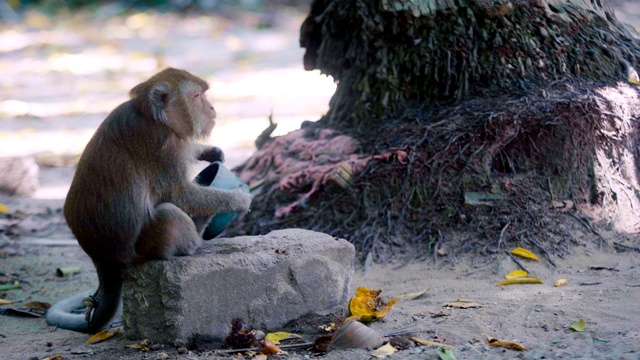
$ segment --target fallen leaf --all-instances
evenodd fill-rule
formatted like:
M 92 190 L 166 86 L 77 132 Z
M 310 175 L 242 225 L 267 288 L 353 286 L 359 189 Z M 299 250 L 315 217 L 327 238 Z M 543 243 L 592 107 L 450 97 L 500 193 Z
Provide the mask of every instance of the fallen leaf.
M 258 351 L 258 353 L 266 355 L 271 355 L 276 354 L 281 352 L 283 351 L 272 342 L 266 339 L 261 341 L 260 342 L 260 348 Z
M 92 344 L 104 341 L 109 339 L 113 337 L 118 334 L 121 330 L 121 326 L 116 328 L 112 328 L 106 329 L 97 333 L 89 338 L 86 343 Z
M 333 331 L 336 327 L 336 324 L 332 322 L 327 325 L 320 325 L 319 328 L 327 332 Z
M 10 213 L 9 209 L 5 204 L 1 203 L 0 203 L 0 213 L 3 214 L 8 214 Z
M 457 360 L 452 350 L 448 349 L 441 348 L 439 349 L 438 350 L 438 354 L 441 360 Z
M 275 344 L 279 344 L 282 340 L 297 338 L 302 339 L 302 336 L 298 334 L 290 333 L 281 331 L 281 332 L 268 333 L 265 337 L 265 339 L 270 341 Z
M 6 305 L 14 303 L 16 301 L 11 301 L 3 299 L 0 299 L 0 305 Z
M 144 351 L 150 351 L 149 344 L 150 346 L 150 341 L 149 339 L 145 339 L 137 343 L 126 345 L 123 347 Z
M 264 354 L 256 354 L 256 355 L 251 357 L 252 360 L 267 360 L 268 358 L 268 356 Z
M 476 308 L 482 307 L 485 305 L 476 302 L 465 300 L 456 300 L 456 301 L 444 304 L 443 306 L 449 308 L 457 308 L 461 309 Z
M 370 290 L 365 287 L 359 287 L 355 293 L 356 297 L 351 299 L 349 303 L 349 309 L 354 320 L 357 316 L 357 320 L 363 322 L 371 322 L 377 319 L 383 318 L 390 311 L 392 307 L 398 300 L 391 300 L 388 304 L 378 296 L 382 290 Z
M 22 289 L 22 286 L 18 284 L 3 284 L 5 285 L 0 285 L 0 291 L 4 291 L 18 289 Z
M 428 289 L 426 288 L 424 289 L 416 292 L 403 294 L 394 296 L 391 298 L 398 300 L 412 300 L 417 298 L 424 294 Z
M 54 356 L 41 359 L 43 360 L 63 360 L 63 357 L 60 355 L 56 355 Z
M 568 281 L 567 279 L 560 279 L 558 280 L 554 283 L 555 288 L 556 287 L 560 287 L 565 285 L 569 282 Z
M 51 305 L 50 303 L 36 301 L 32 301 L 23 305 L 24 307 L 33 308 L 44 309 L 48 309 L 52 306 Z
M 447 344 L 431 341 L 422 338 L 414 337 L 409 337 L 409 339 L 421 345 L 428 346 L 436 346 L 440 347 L 453 348 L 454 346 Z
M 629 66 L 627 69 L 628 71 L 628 81 L 633 84 L 638 85 L 640 85 L 640 79 L 638 75 L 638 74 L 634 68 Z
M 512 285 L 521 284 L 543 284 L 543 282 L 539 279 L 535 277 L 516 277 L 518 278 L 513 278 L 504 280 L 501 282 L 496 285 L 498 286 Z
M 516 270 L 511 272 L 505 276 L 506 279 L 510 279 L 523 277 L 527 277 L 528 273 L 526 271 L 522 270 Z
M 383 359 L 391 355 L 397 351 L 390 343 L 388 343 L 384 345 L 371 352 L 371 356 L 381 359 Z
M 514 342 L 508 341 L 499 340 L 491 337 L 488 339 L 490 346 L 497 347 L 502 347 L 509 348 L 515 350 L 522 351 L 526 351 L 527 349 L 521 345 L 518 344 Z
M 580 320 L 573 323 L 572 322 L 571 329 L 573 329 L 575 331 L 579 332 L 583 332 L 585 329 L 585 323 L 583 319 L 580 319 Z
M 519 256 L 528 259 L 535 260 L 539 260 L 539 258 L 534 254 L 528 250 L 525 249 L 520 247 L 518 247 L 511 251 L 511 254 Z

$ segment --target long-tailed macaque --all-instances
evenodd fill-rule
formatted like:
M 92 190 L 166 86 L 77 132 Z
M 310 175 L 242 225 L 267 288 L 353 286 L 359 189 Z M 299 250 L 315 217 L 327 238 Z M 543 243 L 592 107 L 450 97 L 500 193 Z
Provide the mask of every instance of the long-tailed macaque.
M 94 332 L 108 324 L 119 306 L 123 281 L 121 272 L 129 265 L 152 259 L 168 259 L 174 256 L 190 255 L 200 246 L 205 226 L 214 214 L 235 211 L 241 212 L 248 211 L 252 197 L 239 189 L 230 191 L 200 186 L 188 179 L 189 164 L 196 161 L 223 161 L 223 153 L 219 148 L 198 144 L 194 142 L 209 135 L 215 123 L 216 112 L 204 95 L 209 86 L 205 81 L 183 70 L 168 68 L 130 90 L 130 99 L 114 109 L 99 127 L 82 154 L 64 206 L 64 217 L 83 250 L 89 255 L 95 265 L 99 281 L 99 288 L 93 296 L 83 299 L 92 303 L 87 315 L 72 312 L 82 307 L 83 293 L 63 300 L 50 309 L 47 316 L 48 324 L 75 331 Z

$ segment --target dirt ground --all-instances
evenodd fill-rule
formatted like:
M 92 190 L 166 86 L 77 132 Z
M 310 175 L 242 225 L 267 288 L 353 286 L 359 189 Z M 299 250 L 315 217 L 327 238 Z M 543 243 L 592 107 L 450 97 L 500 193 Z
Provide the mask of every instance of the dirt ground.
M 234 22 L 223 19 L 205 20 L 201 17 L 163 16 L 160 21 L 142 17 L 93 21 L 99 25 L 74 35 L 73 20 L 60 29 L 33 15 L 28 24 L 2 25 L 0 44 L 0 76 L 4 85 L 0 89 L 0 155 L 45 155 L 43 162 L 64 162 L 68 155 L 77 155 L 107 111 L 122 100 L 127 91 L 146 71 L 145 66 L 175 65 L 206 75 L 213 82 L 212 97 L 221 118 L 212 141 L 226 150 L 229 167 L 239 164 L 251 154 L 253 140 L 267 124 L 265 118 L 273 109 L 280 133 L 296 128 L 301 120 L 318 118 L 325 110 L 333 89 L 332 80 L 301 71 L 301 50 L 297 48 L 297 31 L 304 14 L 289 13 L 272 18 L 273 26 L 266 30 L 255 30 L 255 16 Z M 385 318 L 370 326 L 381 332 L 415 324 L 412 335 L 452 345 L 457 359 L 640 359 L 640 311 L 635 301 L 640 298 L 640 252 L 615 250 L 611 244 L 620 240 L 620 234 L 601 232 L 608 244 L 601 244 L 594 238 L 582 239 L 566 258 L 551 257 L 556 266 L 545 260 L 520 262 L 545 284 L 496 287 L 506 273 L 518 267 L 505 253 L 487 257 L 469 253 L 445 263 L 446 257 L 418 262 L 402 263 L 359 265 L 352 285 L 383 289 L 383 297 L 427 290 L 419 299 L 399 301 Z M 60 215 L 63 199 L 73 174 L 73 167 L 42 167 L 39 190 L 33 197 L 12 197 L 0 195 L 0 202 L 10 209 L 13 218 L 0 217 L 0 285 L 19 281 L 24 288 L 0 292 L 0 298 L 22 304 L 32 301 L 54 302 L 79 291 L 94 289 L 97 283 L 92 264 L 76 243 Z M 0 359 L 41 359 L 58 355 L 65 359 L 163 359 L 216 358 L 219 354 L 194 351 L 181 355 L 176 348 L 166 345 L 148 353 L 123 348 L 133 342 L 121 334 L 105 342 L 87 345 L 88 335 L 48 327 L 44 319 L 0 315 Z M 61 53 L 57 39 L 64 39 L 64 47 L 99 58 L 109 58 L 110 64 L 104 68 L 82 68 Z M 634 1 L 615 1 L 620 19 L 640 27 L 640 10 Z M 139 31 L 138 22 L 172 22 L 177 30 L 160 38 Z M 392 355 L 397 359 L 439 359 L 434 346 L 410 348 Z M 370 359 L 370 350 L 354 350 L 325 353 L 324 359 Z M 487 336 L 518 342 L 529 350 L 524 352 L 488 346 Z M 479 302 L 483 307 L 467 309 L 446 309 L 443 304 L 461 299 Z M 117 40 L 103 36 L 100 28 L 123 32 L 133 29 L 135 35 Z M 56 268 L 79 266 L 80 272 L 68 277 L 56 277 Z M 310 322 L 287 329 L 313 339 Z M 299 359 L 317 356 L 304 350 L 274 357 Z M 624 234 L 626 244 L 640 244 L 639 234 Z M 581 318 L 586 323 L 584 332 L 573 331 L 570 326 Z M 554 288 L 555 280 L 566 278 L 569 284 Z M 19 39 L 28 45 L 19 46 L 4 39 Z M 24 66 L 10 67 L 18 60 L 25 60 Z M 188 48 L 205 49 L 219 48 L 192 53 Z M 166 43 L 177 43 L 184 47 L 168 47 Z M 259 48 L 267 40 L 271 49 Z M 56 28 L 46 37 L 41 33 Z M 279 81 L 283 87 L 272 87 Z M 433 317 L 442 312 L 449 315 Z

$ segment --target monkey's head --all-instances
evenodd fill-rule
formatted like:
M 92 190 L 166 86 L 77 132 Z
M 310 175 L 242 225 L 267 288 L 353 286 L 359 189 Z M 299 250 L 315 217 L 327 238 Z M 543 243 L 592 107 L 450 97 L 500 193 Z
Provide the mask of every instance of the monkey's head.
M 174 132 L 181 139 L 190 139 L 208 137 L 215 124 L 216 111 L 204 94 L 209 88 L 207 82 L 184 70 L 168 68 L 153 76 L 148 80 L 134 87 L 129 94 L 135 106 L 146 118 L 164 125 Z

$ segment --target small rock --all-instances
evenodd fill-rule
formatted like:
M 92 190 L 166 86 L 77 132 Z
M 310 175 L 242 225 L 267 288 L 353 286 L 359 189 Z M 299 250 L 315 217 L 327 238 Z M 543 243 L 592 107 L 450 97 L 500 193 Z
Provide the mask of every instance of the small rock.
M 186 347 L 182 346 L 181 346 L 177 349 L 178 354 L 185 354 L 189 351 L 188 350 Z
M 170 356 L 164 352 L 159 352 L 157 355 L 156 359 L 159 360 L 165 360 Z

